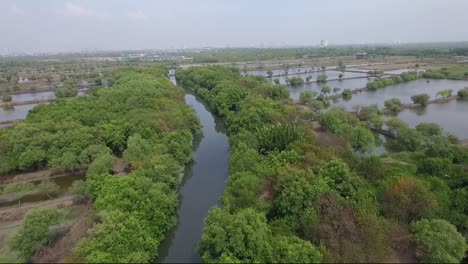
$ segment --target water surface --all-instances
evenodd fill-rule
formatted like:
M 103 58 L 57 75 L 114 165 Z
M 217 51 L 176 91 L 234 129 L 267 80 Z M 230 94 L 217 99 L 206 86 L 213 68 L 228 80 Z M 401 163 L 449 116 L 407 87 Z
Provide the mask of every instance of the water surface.
M 204 223 L 204 219 L 211 208 L 219 203 L 219 199 L 224 192 L 226 182 L 228 178 L 228 168 L 229 150 L 228 139 L 222 128 L 220 123 L 194 95 L 187 94 L 185 98 L 187 104 L 192 106 L 195 110 L 199 117 L 203 126 L 203 136 L 194 154 L 194 161 L 186 167 L 184 176 L 179 190 L 181 203 L 178 212 L 178 223 L 176 227 L 168 232 L 165 239 L 161 245 L 159 256 L 160 261 L 167 263 L 197 263 L 201 262 L 201 258 L 196 251 L 196 247 L 201 239 Z
M 24 105 L 14 106 L 14 109 L 9 110 L 5 110 L 1 108 L 0 109 L 0 122 L 5 121 L 7 121 L 19 119 L 25 119 L 29 111 L 30 110 L 36 106 L 38 104 L 27 104 L 29 105 Z
M 433 99 L 437 98 L 436 93 L 445 89 L 452 89 L 454 96 L 457 91 L 464 87 L 468 87 L 468 81 L 450 80 L 436 80 L 420 79 L 404 83 L 388 86 L 374 91 L 369 91 L 361 92 L 357 94 L 353 94 L 351 100 L 347 101 L 342 99 L 337 100 L 333 105 L 344 108 L 351 111 L 355 105 L 377 105 L 382 109 L 384 106 L 384 101 L 394 98 L 398 98 L 404 104 L 412 103 L 411 96 L 419 94 L 426 93 Z M 344 86 L 351 80 L 342 80 Z
M 452 102 L 441 104 L 430 104 L 424 109 L 406 109 L 399 113 L 398 117 L 407 123 L 412 127 L 414 127 L 420 123 L 425 122 L 431 122 L 439 124 L 447 132 L 453 133 L 455 135 L 460 139 L 468 139 L 468 101 L 452 101 Z

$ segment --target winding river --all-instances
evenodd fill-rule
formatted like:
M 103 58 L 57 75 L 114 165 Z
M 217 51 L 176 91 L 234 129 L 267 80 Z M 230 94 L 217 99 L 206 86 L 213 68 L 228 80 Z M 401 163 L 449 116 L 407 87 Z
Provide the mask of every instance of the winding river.
M 202 130 L 203 135 L 194 154 L 194 161 L 186 167 L 179 191 L 180 195 L 180 206 L 178 210 L 178 222 L 175 228 L 169 231 L 160 247 L 159 258 L 159 262 L 170 263 L 197 263 L 202 261 L 196 250 L 197 245 L 201 239 L 204 224 L 204 220 L 211 208 L 219 203 L 219 199 L 224 192 L 227 179 L 228 179 L 228 169 L 229 151 L 228 138 L 223 130 L 222 122 L 212 115 L 198 98 L 191 94 L 185 96 L 186 103 L 194 108 L 200 119 L 203 126 Z

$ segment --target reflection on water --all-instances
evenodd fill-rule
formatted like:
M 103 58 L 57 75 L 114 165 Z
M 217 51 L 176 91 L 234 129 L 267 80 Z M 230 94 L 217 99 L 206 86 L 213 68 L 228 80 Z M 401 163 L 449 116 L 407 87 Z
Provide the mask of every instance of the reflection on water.
M 219 120 L 211 114 L 203 104 L 193 95 L 187 94 L 185 98 L 187 104 L 192 106 L 201 120 L 203 136 L 194 154 L 194 161 L 185 168 L 185 174 L 180 187 L 180 206 L 178 210 L 178 223 L 176 227 L 169 231 L 166 235 L 166 239 L 161 244 L 159 252 L 159 261 L 167 263 L 197 263 L 202 261 L 196 250 L 196 246 L 201 239 L 204 223 L 204 219 L 211 208 L 219 203 L 219 199 L 224 192 L 225 186 L 228 176 L 228 168 L 229 150 L 228 139 L 224 132 L 222 125 L 219 125 Z
M 461 139 L 468 139 L 468 101 L 454 101 L 444 104 L 430 104 L 424 109 L 412 110 L 414 109 L 406 109 L 401 112 L 398 117 L 409 124 L 412 128 L 418 124 L 424 122 L 431 122 L 439 124 L 446 131 L 454 134 Z

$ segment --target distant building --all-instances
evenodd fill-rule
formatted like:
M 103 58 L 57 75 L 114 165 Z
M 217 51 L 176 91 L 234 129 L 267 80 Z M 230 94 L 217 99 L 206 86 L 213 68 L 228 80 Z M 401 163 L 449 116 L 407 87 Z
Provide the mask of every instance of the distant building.
M 322 47 L 327 47 L 328 45 L 328 41 L 326 40 L 321 40 L 320 45 L 320 47 L 324 48 Z
M 366 59 L 367 57 L 367 53 L 356 53 L 355 55 L 355 59 Z

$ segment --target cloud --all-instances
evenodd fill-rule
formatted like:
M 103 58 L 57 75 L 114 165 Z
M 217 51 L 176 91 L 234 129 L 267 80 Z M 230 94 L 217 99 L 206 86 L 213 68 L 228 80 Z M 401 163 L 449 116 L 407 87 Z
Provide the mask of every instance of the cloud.
M 24 10 L 20 8 L 15 5 L 13 5 L 10 10 L 11 14 L 15 15 L 16 16 L 21 16 L 25 15 L 25 11 Z
M 91 16 L 95 15 L 95 12 L 92 10 L 75 4 L 71 2 L 66 2 L 64 6 L 64 10 L 65 14 L 73 16 Z
M 127 14 L 128 17 L 132 19 L 139 20 L 143 20 L 147 18 L 145 14 L 140 10 L 136 10 L 138 11 L 132 11 L 128 13 Z

